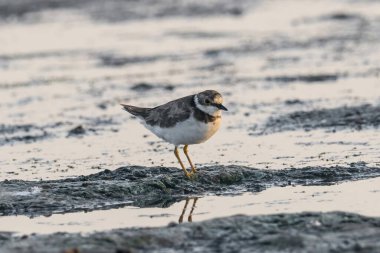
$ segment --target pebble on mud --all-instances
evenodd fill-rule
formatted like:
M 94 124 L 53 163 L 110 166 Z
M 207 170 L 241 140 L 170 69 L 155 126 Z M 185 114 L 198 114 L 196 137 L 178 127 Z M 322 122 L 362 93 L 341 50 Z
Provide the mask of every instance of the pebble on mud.
M 69 129 L 68 136 L 74 136 L 81 135 L 85 134 L 86 130 L 85 129 L 82 125 L 79 125 L 74 128 L 70 130 Z

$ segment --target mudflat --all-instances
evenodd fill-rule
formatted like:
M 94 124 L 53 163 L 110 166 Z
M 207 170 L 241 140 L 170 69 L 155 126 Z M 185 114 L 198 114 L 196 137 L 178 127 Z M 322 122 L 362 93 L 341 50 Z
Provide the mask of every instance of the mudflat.
M 50 1 L 0 0 L 0 252 L 145 252 L 184 251 L 230 252 L 238 248 L 242 252 L 379 252 L 379 206 L 378 202 L 380 163 L 380 88 L 379 84 L 380 40 L 379 1 L 197 1 L 106 1 Z M 172 153 L 172 146 L 158 139 L 121 109 L 120 103 L 151 107 L 207 89 L 221 91 L 229 111 L 223 114 L 222 128 L 205 144 L 189 146 L 199 172 L 192 180 L 185 179 Z

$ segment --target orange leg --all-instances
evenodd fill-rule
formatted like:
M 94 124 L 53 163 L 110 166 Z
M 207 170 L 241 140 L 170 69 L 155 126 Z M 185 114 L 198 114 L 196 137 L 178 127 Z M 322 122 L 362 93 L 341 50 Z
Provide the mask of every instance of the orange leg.
M 181 223 L 183 222 L 183 217 L 186 211 L 189 200 L 187 197 L 186 201 L 185 206 L 184 206 L 178 222 Z
M 191 222 L 192 222 L 192 215 L 195 208 L 196 203 L 198 199 L 197 197 L 195 198 L 194 199 L 193 203 L 192 208 L 188 217 L 188 221 Z
M 191 166 L 191 169 L 192 173 L 196 173 L 197 171 L 190 158 L 188 154 L 188 145 L 185 145 L 183 149 L 184 152 Z
M 177 159 L 180 164 L 182 169 L 187 177 L 188 177 L 189 179 L 191 174 L 187 171 L 182 162 L 179 156 L 179 154 L 177 146 L 175 146 L 174 153 Z

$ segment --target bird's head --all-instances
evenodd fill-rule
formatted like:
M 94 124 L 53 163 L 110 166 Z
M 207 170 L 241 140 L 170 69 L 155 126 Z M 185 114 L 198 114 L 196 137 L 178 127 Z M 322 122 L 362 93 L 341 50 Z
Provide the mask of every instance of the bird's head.
M 195 95 L 194 99 L 196 107 L 202 111 L 210 115 L 214 115 L 221 110 L 223 110 L 228 111 L 226 107 L 221 103 L 223 103 L 223 99 L 221 95 L 221 94 L 216 91 L 212 90 L 206 90 Z

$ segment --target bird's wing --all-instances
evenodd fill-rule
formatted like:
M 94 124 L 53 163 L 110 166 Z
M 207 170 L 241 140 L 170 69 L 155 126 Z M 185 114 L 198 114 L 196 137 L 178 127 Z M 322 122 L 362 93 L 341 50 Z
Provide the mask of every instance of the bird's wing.
M 157 125 L 161 127 L 167 128 L 172 127 L 178 123 L 184 121 L 190 117 L 192 112 L 193 100 L 193 95 L 185 97 L 172 101 L 160 106 L 153 108 L 149 110 L 147 115 L 144 119 L 148 125 Z

